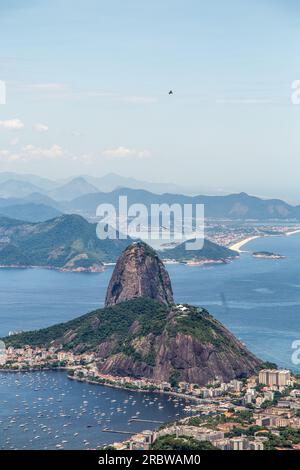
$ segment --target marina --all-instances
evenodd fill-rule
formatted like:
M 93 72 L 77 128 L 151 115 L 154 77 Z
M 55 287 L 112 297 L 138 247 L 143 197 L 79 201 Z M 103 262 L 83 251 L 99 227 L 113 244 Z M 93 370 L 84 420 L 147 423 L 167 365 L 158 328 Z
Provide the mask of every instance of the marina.
M 100 385 L 95 386 L 85 383 L 69 380 L 65 372 L 44 371 L 32 373 L 0 373 L 0 449 L 7 449 L 11 450 L 20 449 L 95 449 L 100 448 L 104 445 L 123 440 L 125 435 L 129 436 L 147 429 L 152 430 L 158 428 L 162 423 L 190 414 L 184 409 L 186 405 L 185 400 L 174 399 L 163 394 L 143 393 L 111 388 Z

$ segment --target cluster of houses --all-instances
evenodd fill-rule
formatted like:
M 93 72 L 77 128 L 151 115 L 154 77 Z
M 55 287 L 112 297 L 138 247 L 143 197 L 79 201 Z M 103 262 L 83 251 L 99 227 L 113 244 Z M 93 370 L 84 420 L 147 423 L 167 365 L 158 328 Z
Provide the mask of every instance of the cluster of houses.
M 2 369 L 19 370 L 31 370 L 52 367 L 67 367 L 78 366 L 82 364 L 88 364 L 93 362 L 95 358 L 93 354 L 86 354 L 76 355 L 71 352 L 61 351 L 54 347 L 49 349 L 41 348 L 33 348 L 29 346 L 22 348 L 18 348 L 8 347 L 0 356 L 0 365 Z

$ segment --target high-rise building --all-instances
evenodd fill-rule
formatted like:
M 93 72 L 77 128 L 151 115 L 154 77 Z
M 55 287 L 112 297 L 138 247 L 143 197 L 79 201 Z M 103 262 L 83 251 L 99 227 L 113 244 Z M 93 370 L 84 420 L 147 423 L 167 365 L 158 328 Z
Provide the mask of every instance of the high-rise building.
M 287 370 L 282 370 L 278 371 L 278 385 L 281 386 L 287 386 L 290 381 L 290 372 Z
M 264 369 L 259 372 L 259 383 L 269 386 L 277 386 L 279 387 L 288 385 L 290 381 L 290 371 L 286 370 L 276 370 Z

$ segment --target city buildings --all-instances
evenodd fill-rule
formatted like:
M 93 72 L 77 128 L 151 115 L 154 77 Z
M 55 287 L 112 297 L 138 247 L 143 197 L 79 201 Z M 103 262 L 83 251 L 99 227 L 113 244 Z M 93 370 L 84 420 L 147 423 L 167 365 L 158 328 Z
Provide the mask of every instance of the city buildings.
M 269 386 L 284 387 L 290 384 L 291 380 L 290 371 L 286 370 L 280 370 L 264 369 L 259 372 L 259 383 Z

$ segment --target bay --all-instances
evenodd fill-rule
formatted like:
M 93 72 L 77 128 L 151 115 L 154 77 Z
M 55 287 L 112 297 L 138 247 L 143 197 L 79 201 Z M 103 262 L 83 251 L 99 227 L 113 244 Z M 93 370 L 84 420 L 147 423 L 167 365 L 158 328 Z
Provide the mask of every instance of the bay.
M 293 341 L 300 339 L 300 234 L 288 237 L 268 237 L 254 240 L 243 247 L 247 252 L 242 254 L 241 258 L 229 264 L 205 268 L 197 266 L 175 265 L 168 265 L 176 301 L 204 306 L 236 335 L 255 353 L 263 359 L 275 362 L 280 366 L 300 370 L 299 365 L 293 363 L 291 359 L 293 351 L 292 346 Z M 0 336 L 4 336 L 13 330 L 33 330 L 69 320 L 104 305 L 105 293 L 112 271 L 111 266 L 103 273 L 96 274 L 78 273 L 68 273 L 39 269 L 24 270 L 0 269 Z M 251 252 L 264 250 L 279 253 L 287 257 L 279 260 L 252 258 Z
M 70 381 L 64 372 L 44 372 L 31 373 L 0 373 L 0 449 L 7 449 L 69 449 L 94 448 L 130 437 L 116 431 L 138 432 L 147 429 L 153 429 L 159 425 L 150 421 L 169 421 L 185 414 L 183 401 L 176 402 L 165 395 L 132 392 Z M 167 265 L 171 277 L 176 301 L 204 306 L 262 359 L 275 362 L 280 366 L 299 371 L 299 365 L 292 363 L 292 343 L 300 338 L 300 235 L 289 237 L 271 237 L 254 240 L 246 245 L 240 259 L 229 264 L 204 268 L 199 266 Z M 25 270 L 0 269 L 0 336 L 6 336 L 10 330 L 31 330 L 66 321 L 87 312 L 103 306 L 107 286 L 113 269 L 109 268 L 102 274 L 67 273 L 40 269 Z M 277 260 L 252 258 L 251 251 L 271 251 L 285 255 L 285 259 Z M 146 422 L 130 422 L 131 416 L 138 416 Z M 109 434 L 103 430 L 107 427 L 117 432 Z

